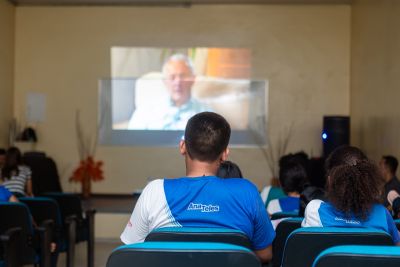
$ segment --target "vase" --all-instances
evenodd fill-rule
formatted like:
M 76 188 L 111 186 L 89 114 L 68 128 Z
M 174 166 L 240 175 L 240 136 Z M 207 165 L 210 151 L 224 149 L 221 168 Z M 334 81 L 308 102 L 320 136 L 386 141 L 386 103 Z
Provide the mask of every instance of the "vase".
M 82 196 L 84 199 L 88 199 L 90 197 L 91 191 L 91 177 L 86 175 L 82 181 Z

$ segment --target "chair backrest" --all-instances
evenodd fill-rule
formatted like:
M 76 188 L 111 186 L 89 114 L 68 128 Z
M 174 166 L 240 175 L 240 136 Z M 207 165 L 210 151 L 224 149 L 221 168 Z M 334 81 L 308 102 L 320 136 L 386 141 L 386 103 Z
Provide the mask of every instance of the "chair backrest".
M 32 239 L 34 234 L 34 230 L 32 222 L 31 215 L 28 208 L 25 204 L 21 203 L 7 202 L 0 202 L 0 233 L 5 233 L 8 229 L 18 227 L 21 229 L 21 238 L 22 240 L 20 250 L 20 259 L 23 264 L 31 264 L 36 262 L 36 253 L 32 246 Z
M 18 200 L 27 205 L 36 223 L 39 224 L 46 220 L 52 220 L 56 226 L 61 226 L 62 224 L 61 212 L 57 202 L 54 199 L 46 197 L 22 197 Z
M 24 163 L 30 167 L 32 171 L 32 181 L 33 193 L 36 195 L 40 195 L 47 192 L 62 192 L 58 171 L 54 160 L 48 157 L 43 153 L 36 153 L 30 152 L 24 154 L 23 159 Z
M 313 267 L 335 267 L 340 266 L 363 267 L 367 266 L 370 267 L 396 267 L 400 266 L 400 247 L 394 246 L 334 246 L 336 247 L 329 248 L 320 253 L 316 260 L 314 262 Z
M 282 219 L 282 218 L 286 218 L 301 217 L 299 214 L 299 212 L 278 212 L 271 215 L 271 220 Z
M 48 197 L 54 199 L 58 204 L 60 208 L 62 221 L 64 222 L 67 217 L 72 215 L 76 217 L 78 221 L 83 220 L 82 202 L 79 196 L 74 194 L 66 193 L 50 192 L 52 193 L 47 193 L 43 196 Z
M 253 252 L 246 248 L 230 244 L 201 242 L 144 242 L 120 247 L 114 250 L 108 259 L 106 267 L 122 267 L 134 266 L 159 267 L 205 267 L 219 267 L 223 266 L 238 267 L 261 267 L 261 263 Z
M 167 227 L 163 228 L 158 228 L 149 233 L 145 240 L 146 241 L 158 241 L 191 242 L 213 242 L 226 243 L 230 244 L 239 245 L 251 249 L 251 243 L 247 236 L 242 232 L 238 230 L 229 229 L 223 228 L 203 228 L 181 227 Z
M 386 232 L 374 229 L 362 228 L 345 228 L 323 227 L 309 227 L 307 228 L 301 228 L 292 232 L 287 239 L 283 255 L 282 266 L 289 267 L 293 266 L 300 267 L 308 267 L 312 265 L 313 261 L 317 256 L 321 252 L 325 249 L 333 246 L 344 245 L 393 245 L 393 241 L 390 235 Z
M 297 217 L 299 218 L 288 218 L 281 221 L 278 225 L 276 229 L 276 236 L 273 242 L 273 244 L 272 248 L 273 252 L 272 265 L 276 267 L 280 266 L 282 261 L 283 252 L 287 238 L 293 231 L 299 228 L 301 228 L 301 225 L 303 218 Z

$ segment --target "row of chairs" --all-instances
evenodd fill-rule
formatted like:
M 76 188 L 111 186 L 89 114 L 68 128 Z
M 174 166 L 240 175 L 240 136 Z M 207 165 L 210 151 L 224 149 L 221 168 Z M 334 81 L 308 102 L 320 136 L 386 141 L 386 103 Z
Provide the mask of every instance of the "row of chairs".
M 172 266 L 188 266 L 188 260 L 191 260 L 190 266 L 198 266 L 207 264 L 208 267 L 215 266 L 261 266 L 255 256 L 250 250 L 250 242 L 242 232 L 223 229 L 197 228 L 161 228 L 155 230 L 148 235 L 144 243 L 123 246 L 115 250 L 108 259 L 107 267 L 117 267 L 130 266 L 128 262 L 147 262 L 146 267 L 167 266 L 165 258 L 171 259 Z M 366 256 L 360 252 L 364 251 L 358 245 L 367 245 L 386 246 L 390 247 L 385 254 L 377 253 L 386 250 L 379 246 L 371 251 L 377 251 L 372 257 L 382 265 L 384 255 L 391 261 L 399 265 L 400 248 L 393 247 L 393 242 L 390 235 L 385 232 L 370 229 L 346 228 L 301 228 L 302 218 L 291 218 L 281 221 L 276 230 L 277 235 L 273 244 L 273 255 L 272 266 L 296 267 L 309 266 L 339 266 L 337 262 L 348 260 L 343 254 L 356 255 L 357 261 L 363 262 Z M 333 248 L 339 245 L 352 245 L 341 247 Z M 362 266 L 360 265 L 342 265 L 346 266 Z M 209 242 L 223 242 L 221 243 L 211 243 Z M 241 265 L 235 265 L 238 261 Z M 398 225 L 400 229 L 400 221 Z
M 222 266 L 239 267 L 261 267 L 260 263 L 254 254 L 249 250 L 243 247 L 224 243 L 190 242 L 145 242 L 120 247 L 113 251 L 107 262 L 107 267 L 139 266 L 154 267 L 185 267 L 189 266 L 198 267 L 218 267 Z M 400 264 L 400 248 L 392 246 L 375 246 L 363 245 L 361 246 L 349 245 L 347 246 L 335 246 L 322 251 L 309 266 L 318 267 L 363 267 L 367 266 L 372 267 L 398 267 Z M 297 260 L 301 262 L 302 258 Z
M 0 249 L 0 267 L 2 261 L 4 266 L 12 267 L 27 264 L 31 264 L 38 265 L 42 267 L 54 266 L 59 252 L 66 252 L 66 267 L 74 266 L 75 244 L 83 241 L 87 241 L 87 251 L 88 267 L 94 267 L 94 210 L 86 211 L 84 216 L 82 210 L 81 200 L 77 195 L 60 193 L 48 193 L 45 197 L 25 198 L 20 198 L 20 203 L 10 203 L 8 202 L 0 203 L 0 234 L 2 234 L 2 245 Z M 50 243 L 55 241 L 57 248 L 56 253 L 50 254 Z

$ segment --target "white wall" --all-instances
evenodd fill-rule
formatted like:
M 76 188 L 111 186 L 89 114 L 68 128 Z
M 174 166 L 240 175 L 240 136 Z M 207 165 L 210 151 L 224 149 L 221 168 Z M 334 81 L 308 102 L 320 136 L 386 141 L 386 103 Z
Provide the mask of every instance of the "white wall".
M 400 104 L 400 33 L 399 29 L 400 21 L 400 1 L 392 0 L 375 1 L 371 0 L 354 1 L 352 13 L 352 34 L 351 101 L 352 131 L 352 139 L 353 143 L 365 150 L 368 155 L 377 160 L 384 154 L 392 154 L 400 158 Z
M 55 159 L 61 172 L 64 189 L 74 191 L 80 189 L 77 185 L 69 184 L 68 178 L 78 162 L 74 124 L 75 111 L 80 108 L 86 128 L 94 131 L 97 118 L 97 79 L 110 76 L 110 47 L 115 46 L 205 46 L 250 48 L 253 52 L 253 78 L 270 80 L 269 132 L 272 142 L 276 145 L 285 127 L 294 122 L 294 130 L 289 147 L 290 151 L 302 150 L 315 156 L 321 153 L 320 135 L 323 115 L 349 114 L 350 52 L 350 5 L 288 5 L 230 6 L 195 6 L 190 8 L 164 7 L 18 7 L 16 14 L 16 44 L 14 114 L 24 121 L 25 98 L 28 91 L 43 92 L 47 97 L 46 121 L 36 126 L 39 137 L 38 149 L 44 150 Z M 117 147 L 99 147 L 97 158 L 105 162 L 106 180 L 94 185 L 94 192 L 114 192 L 127 193 L 144 186 L 147 177 L 174 177 L 184 175 L 184 163 L 177 150 L 171 148 Z M 266 184 L 271 176 L 261 152 L 257 149 L 242 148 L 232 150 L 231 159 L 239 163 L 245 175 L 259 186 Z

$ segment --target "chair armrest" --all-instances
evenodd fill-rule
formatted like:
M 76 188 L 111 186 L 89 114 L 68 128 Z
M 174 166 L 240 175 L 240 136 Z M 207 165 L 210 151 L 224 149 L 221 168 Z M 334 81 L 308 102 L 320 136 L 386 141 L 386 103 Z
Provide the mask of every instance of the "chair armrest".
M 40 227 L 35 228 L 35 236 L 39 237 L 38 243 L 39 241 L 40 261 L 40 267 L 50 267 L 51 265 L 51 245 L 50 245 L 52 241 L 51 231 L 53 226 L 54 226 L 54 222 L 51 220 L 46 220 L 42 222 Z
M 74 266 L 75 252 L 75 248 L 77 228 L 77 218 L 75 215 L 71 215 L 65 218 L 65 227 L 67 246 L 66 250 L 67 254 L 67 267 L 72 266 Z
M 87 258 L 88 262 L 87 266 L 89 267 L 93 267 L 94 265 L 94 251 L 95 231 L 95 216 L 96 210 L 94 209 L 90 209 L 92 210 L 87 210 L 85 211 L 88 230 L 87 251 Z

